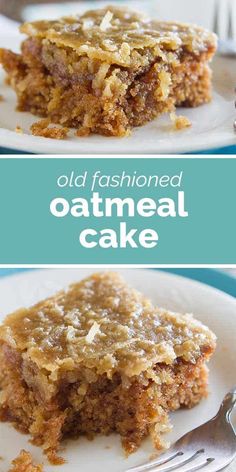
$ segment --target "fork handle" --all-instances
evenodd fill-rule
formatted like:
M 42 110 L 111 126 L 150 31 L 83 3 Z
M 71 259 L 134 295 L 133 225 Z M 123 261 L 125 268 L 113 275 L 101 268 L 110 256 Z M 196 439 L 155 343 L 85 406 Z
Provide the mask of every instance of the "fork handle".
M 223 415 L 226 417 L 227 421 L 229 421 L 231 413 L 236 403 L 236 385 L 225 397 L 222 403 L 219 411 L 219 415 Z

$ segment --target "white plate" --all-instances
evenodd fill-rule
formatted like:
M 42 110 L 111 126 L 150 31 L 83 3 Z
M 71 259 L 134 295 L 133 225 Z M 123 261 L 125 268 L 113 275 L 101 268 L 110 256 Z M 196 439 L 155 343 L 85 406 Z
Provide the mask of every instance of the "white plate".
M 196 317 L 208 325 L 218 335 L 218 345 L 216 353 L 210 364 L 210 394 L 208 398 L 192 410 L 182 410 L 172 414 L 173 432 L 168 436 L 172 442 L 186 432 L 211 418 L 216 412 L 225 393 L 235 384 L 236 332 L 236 300 L 221 292 L 199 283 L 191 281 L 185 278 L 156 271 L 146 270 L 131 270 L 127 269 L 121 271 L 127 280 L 135 287 L 143 291 L 157 304 L 173 310 L 194 313 Z M 135 465 L 148 459 L 153 450 L 149 440 L 145 441 L 139 451 L 126 460 L 121 448 L 119 437 L 115 435 L 110 437 L 100 437 L 91 442 L 84 439 L 67 442 L 63 455 L 69 463 L 59 467 L 61 472 L 102 472 L 110 470 L 114 472 L 124 472 L 128 466 Z M 91 269 L 43 270 L 30 272 L 1 279 L 0 284 L 0 307 L 1 319 L 9 312 L 23 306 L 29 305 L 51 294 L 56 290 L 66 286 L 69 282 L 78 280 L 92 273 Z M 19 453 L 21 447 L 30 450 L 37 461 L 45 461 L 45 472 L 53 472 L 55 467 L 50 466 L 42 455 L 40 449 L 27 443 L 28 437 L 17 432 L 8 424 L 0 423 L 0 456 L 4 457 L 0 464 L 0 472 L 7 472 L 10 461 Z
M 31 124 L 38 119 L 29 113 L 15 112 L 16 100 L 14 92 L 4 84 L 4 73 L 0 70 L 0 92 L 4 97 L 4 101 L 0 103 L 0 146 L 13 149 L 41 154 L 143 154 L 165 153 L 172 154 L 201 151 L 236 144 L 236 138 L 233 129 L 233 122 L 235 117 L 234 100 L 234 90 L 236 83 L 235 71 L 236 59 L 227 59 L 216 57 L 213 62 L 214 76 L 214 97 L 212 103 L 200 107 L 196 109 L 180 109 L 177 114 L 183 114 L 191 120 L 193 127 L 180 131 L 171 131 L 170 117 L 166 115 L 134 130 L 131 136 L 126 138 L 116 138 L 94 135 L 82 138 L 75 138 L 73 131 L 66 140 L 60 141 L 39 137 L 32 136 L 29 131 Z M 18 49 L 20 41 L 20 36 L 11 37 L 7 38 L 0 36 L 0 47 L 7 47 L 14 50 Z M 18 124 L 25 130 L 23 135 L 15 133 L 15 129 Z

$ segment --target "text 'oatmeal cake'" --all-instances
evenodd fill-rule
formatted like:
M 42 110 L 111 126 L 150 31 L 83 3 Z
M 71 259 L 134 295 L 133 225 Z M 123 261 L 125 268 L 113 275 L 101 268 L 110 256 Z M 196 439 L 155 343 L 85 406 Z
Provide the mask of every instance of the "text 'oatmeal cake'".
M 130 10 L 111 7 L 89 11 L 81 16 L 66 17 L 55 21 L 39 21 L 24 24 L 20 31 L 29 37 L 22 44 L 21 54 L 16 54 L 6 49 L 0 49 L 0 61 L 8 74 L 8 78 L 18 97 L 18 110 L 27 111 L 50 120 L 32 128 L 32 133 L 41 135 L 50 136 L 49 121 L 63 125 L 62 138 L 66 135 L 67 127 L 76 128 L 78 136 L 94 133 L 110 136 L 123 136 L 129 134 L 131 128 L 145 124 L 164 112 L 173 112 L 176 106 L 196 107 L 211 100 L 211 73 L 209 64 L 216 50 L 217 42 L 215 34 L 195 25 L 154 21 Z M 54 128 L 51 137 L 57 137 L 60 133 Z
M 54 463 L 61 462 L 57 455 L 61 440 L 67 437 L 92 436 L 116 432 L 121 436 L 123 447 L 128 454 L 140 447 L 142 439 L 150 435 L 156 448 L 162 449 L 162 434 L 168 430 L 168 412 L 183 407 L 192 407 L 207 395 L 207 384 L 208 372 L 206 363 L 215 349 L 215 337 L 213 333 L 190 315 L 177 314 L 156 307 L 140 293 L 126 284 L 118 273 L 105 272 L 96 274 L 27 309 L 21 309 L 8 316 L 0 328 L 0 389 L 0 417 L 2 421 L 9 421 L 22 432 L 30 433 L 35 444 L 42 446 L 50 461 Z

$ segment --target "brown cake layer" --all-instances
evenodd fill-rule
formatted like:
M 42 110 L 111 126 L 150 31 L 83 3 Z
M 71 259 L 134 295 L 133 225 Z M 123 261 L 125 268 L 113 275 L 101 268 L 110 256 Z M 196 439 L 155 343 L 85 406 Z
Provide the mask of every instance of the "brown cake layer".
M 30 374 L 30 367 L 27 373 L 23 371 L 21 363 L 16 353 L 4 346 L 5 355 L 2 366 L 6 374 L 4 382 L 4 400 L 0 412 L 0 420 L 12 422 L 14 426 L 22 432 L 31 434 L 36 445 L 42 445 L 52 463 L 62 462 L 57 454 L 61 440 L 69 436 L 77 438 L 81 435 L 86 435 L 90 438 L 97 434 L 107 435 L 115 431 L 120 434 L 123 446 L 127 453 L 134 452 L 140 445 L 142 440 L 148 435 L 152 436 L 155 447 L 160 450 L 163 446 L 161 435 L 169 430 L 168 412 L 176 410 L 182 407 L 192 407 L 207 395 L 207 384 L 208 372 L 204 363 L 207 357 L 198 360 L 197 364 L 177 362 L 172 366 L 156 365 L 156 374 L 160 381 L 159 385 L 150 380 L 144 384 L 140 378 L 132 379 L 128 385 L 123 385 L 121 377 L 117 373 L 111 381 L 104 375 L 99 378 L 97 382 L 86 387 L 77 382 L 70 384 L 63 384 L 51 402 L 46 403 L 41 399 L 34 381 L 34 376 Z M 16 370 L 16 359 L 18 366 Z
M 126 10 L 111 7 L 106 9 L 89 12 L 81 17 L 66 18 L 53 22 L 39 22 L 23 25 L 22 31 L 30 37 L 23 42 L 21 54 L 16 54 L 6 49 L 0 50 L 0 61 L 8 74 L 9 80 L 18 97 L 18 109 L 46 118 L 65 127 L 75 127 L 78 135 L 96 133 L 111 136 L 125 136 L 133 127 L 142 125 L 163 113 L 173 111 L 175 106 L 195 107 L 211 100 L 211 74 L 209 63 L 216 49 L 216 36 L 197 26 L 174 23 L 166 23 L 148 20 L 137 14 Z
M 168 429 L 168 412 L 183 407 L 192 407 L 207 395 L 207 372 L 206 363 L 215 348 L 215 337 L 210 330 L 188 315 L 176 314 L 155 308 L 148 299 L 127 285 L 118 274 L 105 273 L 94 275 L 58 294 L 28 309 L 19 310 L 8 317 L 0 329 L 0 362 L 1 366 L 0 381 L 0 416 L 2 421 L 9 421 L 22 432 L 30 433 L 35 444 L 42 446 L 52 463 L 61 463 L 62 459 L 57 456 L 60 443 L 66 437 L 92 436 L 99 434 L 119 433 L 126 453 L 131 453 L 139 447 L 143 438 L 151 434 L 154 445 L 159 449 L 163 447 L 162 436 Z

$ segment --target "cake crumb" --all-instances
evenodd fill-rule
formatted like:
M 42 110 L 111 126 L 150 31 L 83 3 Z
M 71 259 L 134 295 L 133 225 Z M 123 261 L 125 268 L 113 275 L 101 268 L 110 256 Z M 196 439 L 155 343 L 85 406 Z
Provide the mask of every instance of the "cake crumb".
M 56 451 L 52 450 L 47 452 L 47 456 L 50 463 L 51 464 L 55 466 L 58 465 L 62 465 L 66 464 L 66 460 L 62 457 L 57 454 Z M 41 472 L 41 470 L 38 471 L 36 468 L 36 471 L 31 471 L 34 472 Z M 18 472 L 17 470 L 16 472 Z M 31 472 L 30 470 L 29 472 Z
M 158 452 L 152 453 L 149 457 L 149 461 L 153 461 L 157 459 L 158 459 L 158 458 L 160 455 L 160 451 Z
M 0 102 L 3 102 L 4 100 L 3 94 L 2 96 L 0 93 Z
M 23 130 L 21 126 L 17 125 L 15 128 L 15 132 L 19 134 L 23 134 Z
M 177 116 L 175 112 L 172 112 L 170 115 L 171 120 L 173 124 L 174 129 L 177 130 L 181 130 L 192 126 L 192 124 L 190 120 L 185 116 L 179 115 L 181 116 Z
M 9 472 L 43 472 L 43 467 L 41 464 L 35 465 L 31 455 L 28 451 L 22 450 L 21 451 L 17 458 L 13 460 L 11 464 L 12 464 L 11 469 L 10 467 Z
M 86 137 L 90 135 L 91 133 L 90 129 L 86 127 L 83 127 L 82 125 L 82 127 L 78 129 L 75 133 L 75 136 L 78 137 Z
M 61 140 L 66 138 L 68 134 L 68 129 L 69 128 L 52 126 L 50 127 L 51 123 L 49 119 L 43 119 L 41 120 L 36 122 L 32 124 L 30 128 L 32 135 L 37 136 L 54 139 Z

